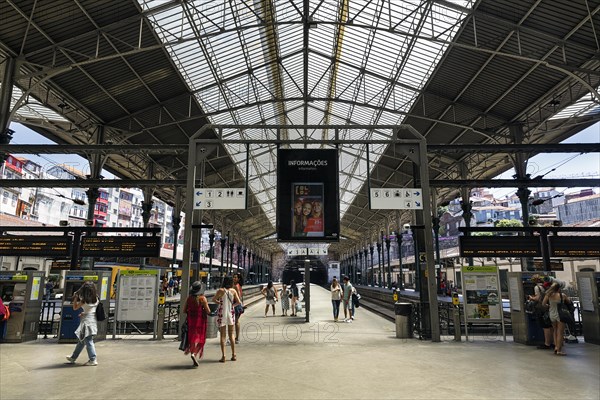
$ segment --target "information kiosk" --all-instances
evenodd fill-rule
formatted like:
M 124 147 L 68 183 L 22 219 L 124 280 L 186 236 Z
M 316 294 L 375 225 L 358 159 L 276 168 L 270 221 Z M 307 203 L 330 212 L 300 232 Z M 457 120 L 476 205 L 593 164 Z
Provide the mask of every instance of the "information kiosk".
M 79 315 L 83 309 L 73 310 L 73 294 L 87 281 L 95 282 L 98 295 L 107 313 L 110 308 L 109 286 L 111 277 L 111 271 L 99 271 L 81 270 L 79 271 L 67 271 L 65 278 L 65 286 L 62 305 L 61 320 L 59 331 L 59 343 L 74 343 L 78 341 L 75 332 L 79 324 Z M 98 333 L 93 340 L 102 340 L 106 338 L 108 319 L 98 323 Z
M 555 273 L 541 272 L 508 272 L 508 279 L 510 302 L 513 337 L 515 342 L 530 345 L 537 345 L 544 344 L 544 335 L 542 327 L 538 323 L 536 314 L 526 313 L 525 306 L 529 295 L 534 295 L 536 283 L 532 281 L 532 277 L 537 274 L 542 277 L 548 275 L 553 277 Z
M 40 316 L 43 297 L 44 279 L 45 273 L 42 271 L 26 270 L 28 271 L 0 271 L 0 294 L 3 302 L 10 312 L 10 318 L 2 325 L 0 333 L 0 341 L 5 342 L 16 343 L 33 340 L 37 339 Z
M 578 272 L 576 276 L 578 289 L 584 339 L 588 343 L 600 344 L 600 272 L 588 271 L 590 272 Z

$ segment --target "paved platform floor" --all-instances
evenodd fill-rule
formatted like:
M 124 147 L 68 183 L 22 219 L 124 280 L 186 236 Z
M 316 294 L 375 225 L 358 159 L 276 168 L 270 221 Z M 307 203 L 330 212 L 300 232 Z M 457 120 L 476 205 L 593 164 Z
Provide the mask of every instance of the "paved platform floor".
M 209 339 L 199 368 L 193 369 L 191 359 L 178 350 L 178 342 L 172 340 L 156 341 L 132 336 L 122 340 L 105 340 L 97 343 L 98 367 L 81 366 L 86 360 L 84 349 L 78 365 L 66 365 L 64 356 L 70 354 L 74 345 L 57 343 L 51 339 L 25 343 L 0 345 L 0 399 L 145 399 L 337 399 L 545 399 L 600 399 L 600 346 L 583 343 L 566 345 L 567 357 L 556 356 L 551 352 L 492 337 L 477 337 L 474 341 L 457 343 L 448 338 L 440 343 L 427 341 L 396 339 L 394 324 L 363 309 L 358 309 L 354 323 L 333 323 L 329 292 L 312 285 L 312 323 L 304 323 L 304 313 L 297 317 L 264 317 L 264 307 L 262 302 L 247 309 L 243 317 L 241 343 L 237 348 L 237 362 L 220 363 L 218 339 Z

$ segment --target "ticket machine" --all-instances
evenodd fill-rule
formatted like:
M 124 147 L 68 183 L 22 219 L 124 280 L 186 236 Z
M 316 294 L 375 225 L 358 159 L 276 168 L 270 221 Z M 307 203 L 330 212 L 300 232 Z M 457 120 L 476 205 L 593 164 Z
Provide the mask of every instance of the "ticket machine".
M 534 289 L 536 284 L 530 279 L 535 275 L 544 276 L 548 275 L 553 277 L 555 273 L 549 272 L 543 272 L 508 272 L 508 276 L 510 303 L 510 309 L 513 337 L 515 342 L 530 345 L 538 345 L 544 343 L 544 337 L 543 328 L 538 324 L 536 314 L 525 313 L 525 306 L 528 296 L 535 294 Z
M 61 319 L 59 331 L 59 343 L 74 343 L 78 341 L 75 332 L 79 324 L 79 314 L 83 311 L 81 308 L 77 310 L 73 310 L 73 297 L 75 292 L 80 289 L 84 282 L 91 281 L 95 283 L 98 295 L 107 313 L 110 308 L 110 303 L 109 288 L 111 275 L 111 271 L 99 271 L 82 270 L 78 271 L 67 271 L 65 277 L 65 286 L 62 304 Z M 108 319 L 98 323 L 98 333 L 93 340 L 102 340 L 106 338 Z
M 576 276 L 579 298 L 579 305 L 581 314 L 583 333 L 585 342 L 589 343 L 600 344 L 600 272 L 587 271 L 589 272 L 578 272 Z
M 45 273 L 42 271 L 26 270 L 28 271 L 0 271 L 0 295 L 4 304 L 10 310 L 10 317 L 0 328 L 0 342 L 16 343 L 28 341 L 37 339 L 40 316 L 42 305 Z

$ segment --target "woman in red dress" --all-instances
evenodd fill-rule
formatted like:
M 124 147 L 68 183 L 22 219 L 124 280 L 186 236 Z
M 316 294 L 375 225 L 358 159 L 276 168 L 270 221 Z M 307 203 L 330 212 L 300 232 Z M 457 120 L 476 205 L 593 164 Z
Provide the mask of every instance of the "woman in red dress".
M 194 367 L 198 367 L 198 359 L 202 358 L 204 346 L 206 341 L 207 321 L 207 317 L 210 311 L 206 297 L 202 293 L 202 286 L 201 282 L 197 281 L 191 285 L 189 295 L 184 306 L 183 312 L 187 314 L 187 318 L 188 332 L 187 331 L 188 342 L 184 354 L 191 355 Z

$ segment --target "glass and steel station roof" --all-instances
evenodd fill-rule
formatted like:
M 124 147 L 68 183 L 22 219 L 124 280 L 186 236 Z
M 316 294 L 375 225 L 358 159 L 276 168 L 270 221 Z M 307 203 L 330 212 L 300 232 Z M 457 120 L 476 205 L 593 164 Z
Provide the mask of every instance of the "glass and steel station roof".
M 104 130 L 103 143 L 151 145 L 184 144 L 203 125 L 254 125 L 247 129 L 226 129 L 207 138 L 221 139 L 221 148 L 208 160 L 205 185 L 241 187 L 245 178 L 246 148 L 228 141 L 239 139 L 273 140 L 272 144 L 251 145 L 248 180 L 252 195 L 249 210 L 211 214 L 207 217 L 223 229 L 236 226 L 250 241 L 270 236 L 276 228 L 275 138 L 332 140 L 335 133 L 326 129 L 302 129 L 307 125 L 412 125 L 432 144 L 513 144 L 510 127 L 518 123 L 523 129 L 523 144 L 558 143 L 600 119 L 598 88 L 600 77 L 600 4 L 596 1 L 431 0 L 411 1 L 367 0 L 266 0 L 211 1 L 205 0 L 104 1 L 58 0 L 51 2 L 8 0 L 0 4 L 0 68 L 10 59 L 18 60 L 13 93 L 13 118 L 61 144 L 95 144 L 99 125 Z M 369 173 L 375 187 L 404 187 L 413 184 L 410 163 L 392 146 L 374 143 L 368 147 L 371 164 L 367 167 L 367 144 L 340 145 L 340 186 L 342 237 L 357 246 L 381 228 L 396 222 L 396 215 L 368 210 L 365 180 Z M 437 153 L 429 154 L 430 178 L 440 180 L 465 178 L 489 179 L 513 166 L 511 157 L 504 154 Z M 149 154 L 106 154 L 105 167 L 124 179 L 146 179 L 151 164 L 154 179 L 186 179 L 187 153 Z M 340 139 L 371 141 L 390 138 L 392 131 L 372 129 L 338 131 Z M 440 187 L 436 193 L 441 199 L 456 195 L 456 188 Z M 173 187 L 160 187 L 155 193 L 167 200 L 174 197 Z M 290 147 L 332 147 L 308 142 Z M 286 127 L 277 133 L 260 125 Z

